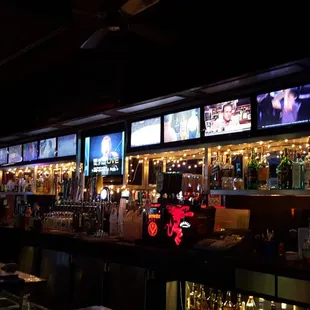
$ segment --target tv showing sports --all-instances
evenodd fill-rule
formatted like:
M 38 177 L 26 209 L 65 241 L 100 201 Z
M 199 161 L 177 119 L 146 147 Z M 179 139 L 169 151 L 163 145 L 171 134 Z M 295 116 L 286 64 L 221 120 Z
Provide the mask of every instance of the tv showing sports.
M 251 107 L 250 98 L 243 99 L 238 99 L 210 105 L 204 107 L 204 114 L 205 136 L 213 136 L 217 135 L 228 134 L 251 130 Z
M 0 148 L 0 165 L 7 164 L 8 162 L 8 151 L 6 147 L 4 148 Z
M 153 118 L 145 120 L 134 122 L 131 125 L 131 147 L 136 147 L 152 145 L 158 144 L 160 143 L 161 133 L 161 118 L 159 117 L 155 117 L 157 118 Z
M 76 155 L 76 134 L 70 134 L 72 135 L 61 136 L 57 138 L 58 144 L 58 157 L 67 156 L 72 156 Z
M 54 138 L 40 140 L 39 145 L 39 159 L 47 159 L 56 157 L 56 137 Z
M 188 110 L 176 113 L 170 114 L 164 116 L 164 142 L 166 143 L 193 139 L 200 138 L 200 108 L 196 108 L 194 109 Z
M 257 123 L 258 129 L 300 124 L 310 122 L 310 84 L 261 94 L 257 96 Z
M 9 149 L 8 163 L 11 164 L 22 162 L 23 158 L 22 157 L 22 145 L 20 144 L 21 145 L 10 146 Z
M 30 142 L 23 145 L 23 161 L 30 161 L 37 160 L 38 158 L 38 142 L 36 141 L 34 142 Z
M 118 132 L 104 135 L 89 137 L 85 138 L 85 160 L 84 164 L 85 168 L 84 173 L 87 176 L 97 175 L 108 176 L 114 175 L 115 176 L 123 175 L 124 163 L 124 132 Z

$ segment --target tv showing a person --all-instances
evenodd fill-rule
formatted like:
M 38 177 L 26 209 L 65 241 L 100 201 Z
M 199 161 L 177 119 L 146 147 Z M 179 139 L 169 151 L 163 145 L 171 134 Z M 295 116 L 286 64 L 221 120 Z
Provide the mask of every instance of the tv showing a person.
M 37 160 L 38 158 L 37 146 L 37 142 L 31 142 L 23 145 L 23 161 L 28 161 Z
M 39 158 L 41 159 L 54 158 L 56 155 L 56 138 L 49 138 L 51 139 L 40 140 L 40 149 Z
M 122 132 L 118 133 L 114 133 L 106 135 L 93 137 L 90 138 L 89 153 L 89 167 L 91 174 L 110 175 L 123 175 L 123 155 L 124 133 Z
M 200 108 L 195 108 L 197 109 L 193 109 L 185 111 L 167 115 L 164 116 L 164 142 L 166 143 L 178 141 L 184 141 L 184 140 L 200 138 Z
M 220 103 L 208 106 L 205 106 L 204 116 L 205 126 L 205 136 L 209 136 L 214 135 L 231 133 L 245 131 L 251 129 L 251 106 L 249 97 L 244 99 L 234 100 Z
M 302 123 L 310 122 L 310 83 L 309 85 L 305 85 L 262 94 L 257 96 L 258 128 L 267 128 Z

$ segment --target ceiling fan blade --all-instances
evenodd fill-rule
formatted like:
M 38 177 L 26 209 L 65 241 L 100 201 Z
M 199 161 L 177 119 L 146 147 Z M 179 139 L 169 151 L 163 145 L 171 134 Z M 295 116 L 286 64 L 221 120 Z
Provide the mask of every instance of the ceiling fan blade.
M 160 0 L 129 0 L 121 7 L 121 11 L 127 15 L 133 16 L 138 14 L 147 9 L 153 6 L 158 3 L 159 3 Z
M 83 49 L 94 49 L 101 43 L 105 36 L 109 33 L 109 29 L 107 28 L 101 28 L 96 31 L 82 44 L 80 48 Z

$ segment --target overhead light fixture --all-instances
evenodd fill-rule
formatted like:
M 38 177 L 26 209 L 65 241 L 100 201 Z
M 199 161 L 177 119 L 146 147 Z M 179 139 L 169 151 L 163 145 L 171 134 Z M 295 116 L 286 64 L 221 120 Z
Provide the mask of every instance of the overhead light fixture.
M 131 113 L 148 109 L 171 103 L 179 101 L 184 100 L 184 97 L 180 96 L 172 96 L 170 97 L 169 97 L 141 104 L 126 108 L 120 109 L 119 108 L 118 112 L 127 113 Z
M 45 128 L 40 129 L 36 130 L 34 130 L 29 132 L 23 133 L 28 136 L 32 135 L 36 135 L 45 133 L 57 130 L 57 128 L 53 127 L 47 127 Z
M 61 125 L 68 126 L 74 126 L 81 125 L 83 124 L 92 122 L 97 121 L 108 118 L 111 116 L 104 114 L 98 114 L 96 115 L 95 115 L 83 118 L 70 121 L 64 123 Z
M 5 142 L 18 139 L 20 137 L 18 136 L 7 136 L 9 137 L 4 137 L 0 138 L 0 142 Z
M 249 76 L 241 77 L 237 79 L 230 80 L 226 82 L 218 84 L 214 84 L 200 90 L 208 94 L 212 94 L 233 89 L 246 86 L 251 85 L 265 81 L 289 75 L 303 71 L 303 67 L 298 65 L 291 65 L 279 68 L 269 71 Z
M 158 3 L 159 3 L 160 0 L 129 0 L 121 7 L 121 11 L 126 14 L 129 15 L 136 15 L 149 8 L 153 6 Z

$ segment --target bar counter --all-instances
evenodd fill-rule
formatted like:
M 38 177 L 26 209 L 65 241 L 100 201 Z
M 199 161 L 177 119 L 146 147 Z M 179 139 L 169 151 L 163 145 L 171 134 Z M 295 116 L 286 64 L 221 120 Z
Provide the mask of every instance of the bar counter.
M 267 298 L 304 306 L 310 304 L 310 296 L 301 294 L 308 291 L 310 284 L 310 265 L 304 261 L 290 262 L 280 258 L 273 260 L 265 260 L 256 256 L 252 249 L 242 244 L 229 251 L 203 251 L 184 246 L 178 247 L 172 245 L 168 246 L 153 246 L 147 245 L 142 242 L 132 243 L 118 240 L 90 237 L 76 237 L 72 235 L 57 233 L 39 233 L 8 228 L 0 228 L 0 240 L 4 251 L 0 251 L 1 260 L 14 260 L 14 257 L 18 257 L 22 248 L 34 248 L 40 261 L 44 261 L 42 252 L 47 251 L 57 253 L 64 253 L 67 261 L 69 278 L 77 279 L 71 276 L 73 270 L 84 270 L 84 274 L 88 274 L 88 283 L 95 282 L 94 276 L 102 272 L 103 276 L 98 276 L 97 283 L 109 273 L 109 268 L 117 270 L 116 274 L 111 272 L 108 279 L 116 282 L 115 286 L 118 290 L 117 282 L 123 281 L 126 291 L 130 282 L 135 276 L 135 288 L 139 277 L 142 288 L 145 276 L 147 282 L 152 281 L 145 286 L 153 288 L 147 291 L 157 292 L 150 300 L 154 304 L 154 298 L 159 300 L 158 291 L 162 289 L 162 295 L 166 295 L 166 283 L 178 281 L 189 281 L 244 292 L 245 294 L 253 292 Z M 67 271 L 56 270 L 65 264 L 56 259 L 45 275 L 55 272 L 61 273 L 58 281 L 63 281 L 62 277 Z M 111 302 L 102 302 L 104 305 L 108 305 L 113 309 L 121 308 Z M 127 273 L 127 278 L 116 280 L 117 276 Z M 85 287 L 91 285 L 84 283 L 80 290 L 86 294 Z M 41 272 L 33 272 L 38 276 L 45 278 L 41 268 Z M 75 289 L 82 284 L 68 283 Z M 290 291 L 290 287 L 298 287 L 297 291 Z M 86 301 L 78 303 L 78 305 L 89 305 Z M 162 306 L 147 307 L 147 309 L 154 309 Z M 82 267 L 77 267 L 82 257 Z M 80 297 L 81 293 L 71 293 L 76 296 Z M 68 291 L 62 292 L 63 296 L 67 295 Z M 33 265 L 43 264 L 32 262 Z M 71 296 L 71 300 L 78 297 Z M 98 304 L 102 300 L 98 297 Z M 162 305 L 166 302 L 161 299 Z M 110 282 L 107 287 L 112 287 Z M 129 273 L 124 269 L 130 269 Z M 109 296 L 114 295 L 110 291 Z M 28 269 L 24 271 L 31 273 Z M 34 259 L 38 262 L 38 258 Z
M 267 272 L 274 275 L 292 277 L 300 279 L 310 279 L 310 265 L 304 261 L 285 261 L 285 259 L 279 258 L 272 260 L 266 260 L 259 257 L 248 248 L 243 246 L 239 246 L 229 251 L 205 251 L 193 249 L 192 247 L 183 246 L 177 247 L 172 244 L 170 246 L 152 245 L 147 245 L 142 242 L 129 242 L 111 238 L 79 237 L 59 232 L 40 233 L 29 231 L 19 230 L 14 228 L 0 227 L 0 240 L 6 247 L 13 248 L 25 246 L 37 247 L 70 254 L 86 256 L 90 258 L 102 259 L 109 262 L 135 266 L 150 269 L 170 271 L 175 276 L 180 270 L 180 266 L 182 266 L 182 275 L 187 274 L 195 275 L 195 270 L 199 273 L 195 276 L 200 276 L 203 270 L 207 271 L 210 267 L 214 270 L 218 270 L 230 268 L 243 268 L 260 272 Z

